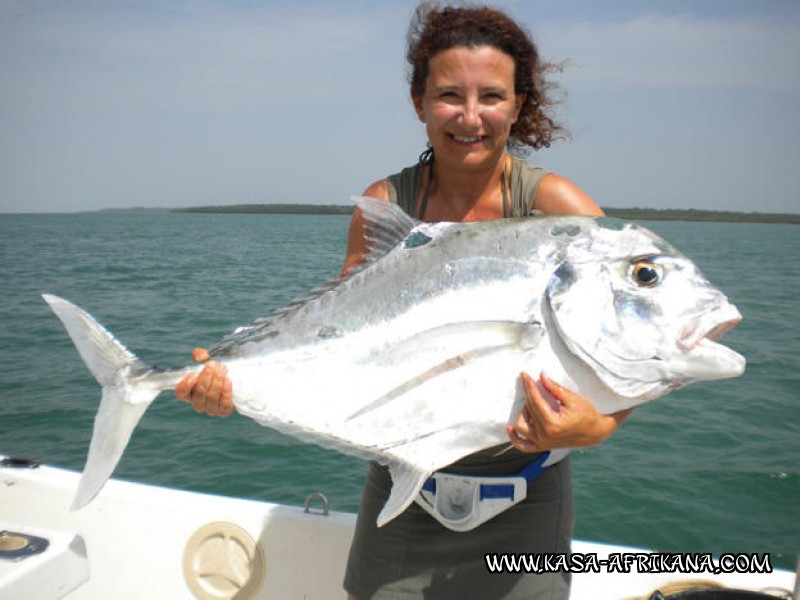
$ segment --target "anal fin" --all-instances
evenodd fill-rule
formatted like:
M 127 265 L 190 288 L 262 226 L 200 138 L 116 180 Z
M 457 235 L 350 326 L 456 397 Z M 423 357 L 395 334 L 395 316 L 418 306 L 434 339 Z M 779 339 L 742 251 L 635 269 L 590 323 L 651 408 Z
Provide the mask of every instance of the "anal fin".
M 419 493 L 426 480 L 430 477 L 431 473 L 422 471 L 406 463 L 394 461 L 388 465 L 392 480 L 391 493 L 377 519 L 377 526 L 381 527 L 399 515 L 412 503 Z

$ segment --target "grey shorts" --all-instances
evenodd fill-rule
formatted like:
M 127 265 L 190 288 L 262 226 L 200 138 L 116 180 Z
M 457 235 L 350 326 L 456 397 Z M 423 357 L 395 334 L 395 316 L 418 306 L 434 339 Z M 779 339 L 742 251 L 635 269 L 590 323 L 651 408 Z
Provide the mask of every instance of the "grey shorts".
M 365 484 L 344 582 L 345 589 L 360 600 L 441 600 L 448 599 L 515 600 L 566 600 L 569 595 L 569 574 L 491 573 L 486 565 L 485 554 L 569 553 L 574 519 L 570 463 L 568 457 L 547 470 L 529 485 L 527 499 L 470 532 L 456 532 L 446 529 L 414 502 L 403 514 L 379 529 L 375 521 L 391 490 L 391 480 L 388 470 L 375 463 L 371 463 Z M 506 475 L 518 472 L 521 468 L 518 456 L 491 474 Z M 532 461 L 536 456 L 522 456 L 522 460 Z M 450 470 L 469 474 L 470 469 Z

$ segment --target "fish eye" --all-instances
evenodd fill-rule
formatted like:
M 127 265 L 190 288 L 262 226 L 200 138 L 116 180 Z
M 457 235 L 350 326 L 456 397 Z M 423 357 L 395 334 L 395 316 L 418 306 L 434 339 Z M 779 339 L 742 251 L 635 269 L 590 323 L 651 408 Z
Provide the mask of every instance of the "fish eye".
M 641 260 L 632 264 L 630 268 L 629 275 L 632 280 L 637 286 L 650 288 L 654 287 L 660 283 L 663 275 L 663 271 L 661 266 L 650 261 L 646 260 Z

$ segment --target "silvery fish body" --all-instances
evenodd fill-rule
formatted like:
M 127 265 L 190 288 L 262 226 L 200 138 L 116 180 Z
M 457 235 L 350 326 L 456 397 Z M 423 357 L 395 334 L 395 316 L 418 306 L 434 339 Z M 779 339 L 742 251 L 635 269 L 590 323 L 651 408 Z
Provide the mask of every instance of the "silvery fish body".
M 227 364 L 237 412 L 297 438 L 388 465 L 393 479 L 392 493 L 377 522 L 383 525 L 411 504 L 430 474 L 473 452 L 508 442 L 505 425 L 514 423 L 525 400 L 518 373 L 543 373 L 592 402 L 604 414 L 647 402 L 694 381 L 734 377 L 744 372 L 744 358 L 714 341 L 741 319 L 737 309 L 701 275 L 696 266 L 668 243 L 642 227 L 607 218 L 548 217 L 469 223 L 422 223 L 409 218 L 396 205 L 365 198 L 356 200 L 368 223 L 371 252 L 366 264 L 271 316 L 235 331 L 210 350 L 213 359 Z M 111 475 L 139 418 L 160 391 L 170 389 L 197 366 L 157 371 L 133 355 L 84 311 L 61 298 L 44 296 L 65 325 L 85 361 L 104 389 L 75 508 L 88 504 Z M 547 463 L 559 461 L 569 450 L 553 450 Z

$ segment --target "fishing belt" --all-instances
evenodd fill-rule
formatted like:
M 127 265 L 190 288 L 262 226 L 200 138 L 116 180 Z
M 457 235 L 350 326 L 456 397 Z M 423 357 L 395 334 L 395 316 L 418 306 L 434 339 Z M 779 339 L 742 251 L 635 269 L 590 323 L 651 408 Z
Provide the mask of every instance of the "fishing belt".
M 460 532 L 469 531 L 475 528 L 522 501 L 527 495 L 527 486 L 547 469 L 543 465 L 551 454 L 548 450 L 540 455 L 514 476 L 475 476 L 436 472 L 425 483 L 416 499 L 417 503 L 443 525 L 449 529 Z

